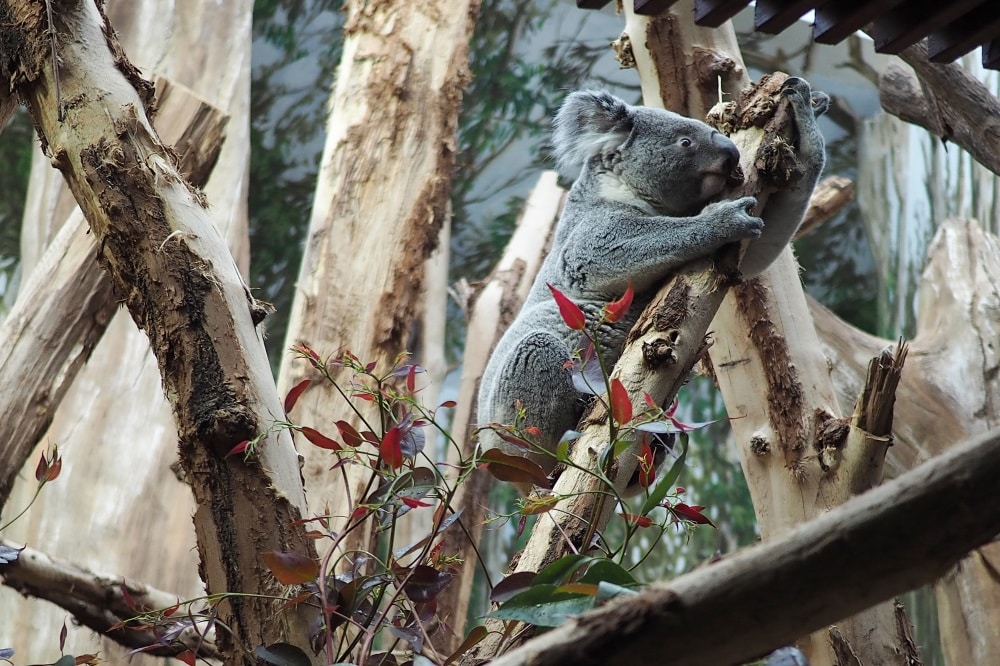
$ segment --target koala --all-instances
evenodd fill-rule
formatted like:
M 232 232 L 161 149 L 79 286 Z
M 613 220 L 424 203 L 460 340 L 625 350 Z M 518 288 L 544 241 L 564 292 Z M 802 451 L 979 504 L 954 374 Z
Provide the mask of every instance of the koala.
M 825 110 L 826 95 L 814 93 L 803 79 L 788 79 L 782 92 L 789 96 L 800 139 L 798 154 L 807 170 L 797 190 L 776 194 L 769 200 L 762 219 L 749 213 L 756 203 L 755 197 L 716 201 L 738 168 L 740 155 L 732 141 L 703 122 L 662 110 L 632 106 L 606 92 L 586 91 L 570 93 L 555 117 L 552 143 L 559 165 L 583 167 L 569 193 L 549 252 L 521 310 L 495 348 L 485 369 L 479 392 L 478 422 L 513 424 L 519 400 L 526 415 L 524 425 L 539 428 L 539 445 L 551 453 L 565 432 L 577 426 L 588 398 L 574 389 L 564 366 L 580 343 L 579 333 L 566 327 L 547 285 L 557 288 L 582 308 L 589 321 L 596 320 L 604 304 L 621 297 L 630 283 L 636 296 L 628 313 L 616 323 L 603 325 L 598 334 L 602 357 L 609 366 L 618 360 L 627 334 L 668 274 L 693 260 L 710 255 L 726 244 L 753 238 L 740 267 L 746 276 L 762 272 L 787 244 L 797 228 L 824 163 L 824 141 L 816 125 L 816 109 Z M 541 452 L 526 452 L 506 442 L 489 429 L 479 431 L 480 446 L 529 457 L 549 473 L 556 460 Z

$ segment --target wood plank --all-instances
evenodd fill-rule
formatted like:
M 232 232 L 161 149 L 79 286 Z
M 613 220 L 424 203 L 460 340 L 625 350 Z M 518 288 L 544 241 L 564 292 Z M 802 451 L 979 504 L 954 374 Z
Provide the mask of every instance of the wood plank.
M 971 51 L 985 41 L 1000 37 L 1000 3 L 990 3 L 982 5 L 942 28 L 930 34 L 928 42 L 928 56 L 931 61 L 937 63 L 948 63 Z
M 755 31 L 771 34 L 777 34 L 785 30 L 806 13 L 822 3 L 815 0 L 794 0 L 790 1 L 772 0 L 757 0 L 755 12 Z
M 730 19 L 749 4 L 749 0 L 695 0 L 695 14 L 694 23 L 700 26 L 716 28 L 720 26 L 726 21 Z
M 939 0 L 919 0 L 903 4 L 875 20 L 874 40 L 876 52 L 895 54 L 914 44 L 939 26 L 945 25 L 982 4 L 988 4 L 982 0 L 955 0 L 951 2 L 943 2 Z
M 836 44 L 895 7 L 904 0 L 879 0 L 875 1 L 861 0 L 833 0 L 816 10 L 813 32 L 814 39 L 817 43 L 830 44 Z
M 636 14 L 650 16 L 658 15 L 664 12 L 677 2 L 677 0 L 635 0 L 634 5 L 634 10 Z

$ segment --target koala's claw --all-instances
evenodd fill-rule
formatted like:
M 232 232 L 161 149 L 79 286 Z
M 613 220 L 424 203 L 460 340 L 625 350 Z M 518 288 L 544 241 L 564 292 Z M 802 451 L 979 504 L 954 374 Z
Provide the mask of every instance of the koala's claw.
M 829 95 L 820 91 L 812 91 L 810 97 L 811 105 L 815 116 L 818 117 L 824 114 L 828 109 L 830 105 L 831 99 Z

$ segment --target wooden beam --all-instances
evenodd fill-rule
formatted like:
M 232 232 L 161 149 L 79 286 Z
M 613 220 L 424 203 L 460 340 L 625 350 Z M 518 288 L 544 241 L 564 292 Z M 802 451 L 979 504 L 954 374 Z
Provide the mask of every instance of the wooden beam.
M 817 43 L 830 44 L 836 44 L 901 3 L 903 0 L 880 0 L 876 1 L 860 0 L 833 0 L 816 10 L 813 32 L 813 38 Z
M 984 68 L 1000 70 L 1000 38 L 996 38 L 982 46 L 982 63 Z
M 895 54 L 914 44 L 939 26 L 945 25 L 982 4 L 987 4 L 981 0 L 954 0 L 950 2 L 943 2 L 939 0 L 917 0 L 895 8 L 875 21 L 874 39 L 876 52 Z
M 948 63 L 971 51 L 983 42 L 1000 36 L 1000 3 L 991 2 L 982 5 L 940 29 L 930 34 L 928 42 L 928 56 L 931 61 L 937 63 Z
M 724 22 L 730 19 L 749 4 L 749 0 L 695 0 L 695 16 L 694 21 L 696 25 L 714 28 L 721 26 Z
M 677 2 L 677 0 L 634 0 L 634 12 L 639 15 L 652 16 L 658 15 L 664 12 Z
M 587 9 L 598 10 L 607 5 L 610 0 L 576 0 L 577 7 L 581 9 Z
M 814 9 L 821 3 L 816 0 L 794 0 L 790 1 L 772 0 L 757 0 L 755 12 L 755 31 L 771 34 L 778 34 L 790 26 L 807 12 Z

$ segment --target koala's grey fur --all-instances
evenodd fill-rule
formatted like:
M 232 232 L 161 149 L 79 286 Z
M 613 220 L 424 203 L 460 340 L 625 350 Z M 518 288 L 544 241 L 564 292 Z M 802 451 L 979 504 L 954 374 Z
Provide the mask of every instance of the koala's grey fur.
M 614 325 L 604 325 L 598 335 L 603 358 L 609 367 L 619 358 L 626 335 L 667 275 L 682 265 L 710 254 L 729 243 L 753 238 L 740 268 L 746 276 L 763 271 L 787 244 L 797 228 L 824 163 L 824 141 L 816 126 L 814 106 L 822 113 L 828 98 L 800 79 L 789 79 L 784 90 L 790 97 L 800 139 L 799 156 L 807 170 L 797 189 L 771 196 L 761 219 L 748 213 L 756 202 L 753 197 L 709 203 L 720 195 L 739 162 L 739 151 L 729 139 L 702 122 L 661 110 L 632 106 L 605 92 L 579 91 L 568 96 L 555 118 L 553 144 L 560 165 L 583 165 L 582 172 L 570 191 L 550 249 L 522 309 L 493 351 L 480 384 L 478 423 L 513 424 L 519 399 L 527 415 L 523 425 L 540 428 L 540 445 L 551 452 L 565 432 L 577 426 L 587 398 L 573 388 L 564 366 L 580 342 L 580 333 L 568 329 L 546 284 L 553 285 L 581 307 L 591 323 L 605 304 L 620 297 L 631 283 L 636 295 L 629 313 Z M 481 446 L 526 455 L 486 428 L 479 433 Z M 526 454 L 549 472 L 554 465 L 554 457 L 538 453 Z

